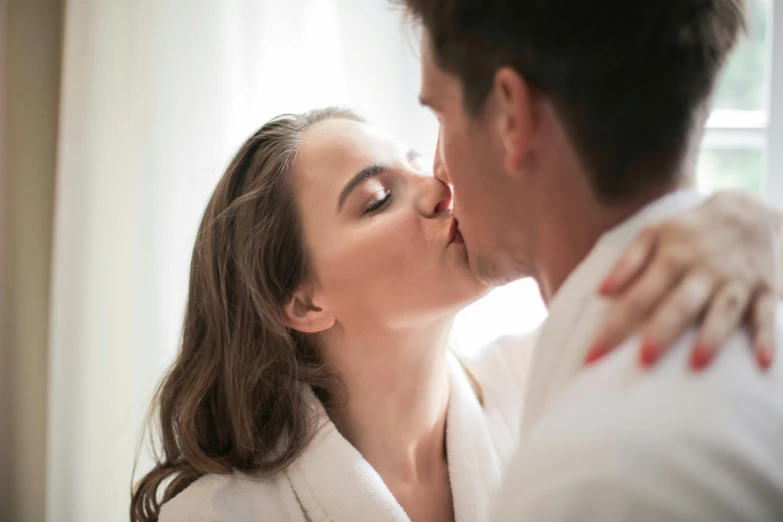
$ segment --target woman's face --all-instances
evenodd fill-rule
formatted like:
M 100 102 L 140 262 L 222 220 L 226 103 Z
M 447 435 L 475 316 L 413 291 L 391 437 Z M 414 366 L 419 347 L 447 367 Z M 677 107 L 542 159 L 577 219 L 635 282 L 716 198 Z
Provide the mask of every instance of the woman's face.
M 471 274 L 464 245 L 452 218 L 450 187 L 435 178 L 417 153 L 368 124 L 342 119 L 333 119 L 317 123 L 306 132 L 295 165 L 295 191 L 314 274 L 313 302 L 327 310 L 345 327 L 355 325 L 361 328 L 371 323 L 391 328 L 425 324 L 428 320 L 448 318 L 482 295 L 486 289 Z

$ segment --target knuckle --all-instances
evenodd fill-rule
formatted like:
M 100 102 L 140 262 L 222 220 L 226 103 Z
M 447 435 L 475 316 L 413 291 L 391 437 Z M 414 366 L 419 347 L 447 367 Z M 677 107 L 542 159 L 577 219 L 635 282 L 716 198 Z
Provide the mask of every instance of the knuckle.
M 634 295 L 629 297 L 628 297 L 623 306 L 623 310 L 627 320 L 641 316 L 646 312 L 648 299 L 641 295 Z
M 702 327 L 697 338 L 697 344 L 704 346 L 712 346 L 717 344 L 721 341 L 720 332 L 711 325 L 706 323 Z
M 724 304 L 725 310 L 730 313 L 735 313 L 739 311 L 739 298 L 735 295 L 731 295 L 727 297 L 727 298 Z
M 650 326 L 655 329 L 659 338 L 663 336 L 667 337 L 671 336 L 671 332 L 677 329 L 682 319 L 682 315 L 678 314 L 674 309 L 670 309 L 666 310 L 663 310 L 655 316 Z
M 637 237 L 639 241 L 648 241 L 653 239 L 657 236 L 663 232 L 662 227 L 658 225 L 648 225 L 641 230 Z
M 703 304 L 698 301 L 694 300 L 679 299 L 672 302 L 662 313 L 666 317 L 668 322 L 672 324 L 678 324 L 696 323 L 702 309 Z
M 713 274 L 704 271 L 700 271 L 688 277 L 684 291 L 685 297 L 691 302 L 705 301 L 712 293 L 717 285 L 716 279 Z
M 734 282 L 726 286 L 720 295 L 720 306 L 725 313 L 737 315 L 747 308 L 749 296 L 749 290 L 746 285 L 740 282 Z
M 690 260 L 690 256 L 687 249 L 679 246 L 675 247 L 673 246 L 666 249 L 661 253 L 661 261 L 664 267 L 669 270 L 677 270 L 688 264 Z
M 666 313 L 674 318 L 680 318 L 683 320 L 691 319 L 696 313 L 695 300 L 684 298 L 674 300 L 670 307 L 670 308 Z
M 737 326 L 720 315 L 713 315 L 712 320 L 708 320 L 703 326 L 700 336 L 704 345 L 711 346 L 715 346 L 721 344 L 727 338 L 730 331 L 734 329 Z
M 632 266 L 634 260 L 632 252 L 629 251 L 624 254 L 612 269 L 611 275 L 615 277 L 626 274 Z
M 759 298 L 758 303 L 758 308 L 766 315 L 771 317 L 775 315 L 777 308 L 777 299 L 773 293 L 769 292 L 763 292 Z
M 627 331 L 626 323 L 621 318 L 617 318 L 608 322 L 607 322 L 603 330 L 597 337 L 596 343 L 599 344 L 609 346 L 613 345 L 618 339 L 622 338 L 626 335 Z
M 724 311 L 730 313 L 734 313 L 739 312 L 741 302 L 741 298 L 737 291 L 728 290 L 723 299 L 722 306 Z
M 752 325 L 758 329 L 774 329 L 775 325 L 775 320 L 777 309 L 777 301 L 773 295 L 765 292 L 758 296 L 756 301 L 752 307 Z
M 703 346 L 714 346 L 722 341 L 722 333 L 719 327 L 713 323 L 706 322 L 699 331 L 697 342 Z

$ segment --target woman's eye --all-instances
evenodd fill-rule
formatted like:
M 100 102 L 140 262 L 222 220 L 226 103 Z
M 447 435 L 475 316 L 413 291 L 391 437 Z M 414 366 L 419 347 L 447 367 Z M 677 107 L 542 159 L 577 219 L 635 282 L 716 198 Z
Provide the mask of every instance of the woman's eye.
M 379 210 L 387 204 L 391 197 L 391 190 L 384 190 L 378 193 L 381 197 L 370 202 L 367 206 L 365 210 L 365 214 L 369 214 L 375 212 Z

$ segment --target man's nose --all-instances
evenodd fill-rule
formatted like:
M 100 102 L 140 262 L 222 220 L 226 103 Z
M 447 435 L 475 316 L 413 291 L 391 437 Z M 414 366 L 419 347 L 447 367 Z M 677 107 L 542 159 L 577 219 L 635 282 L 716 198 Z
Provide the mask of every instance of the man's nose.
M 453 205 L 453 194 L 450 186 L 446 183 L 438 179 L 430 178 L 423 179 L 422 196 L 420 199 L 420 210 L 423 215 L 429 217 L 436 217 L 446 212 L 451 212 Z
M 450 184 L 450 181 L 448 176 L 448 172 L 446 168 L 441 149 L 441 134 L 439 130 L 438 140 L 435 151 L 435 156 L 433 166 L 433 173 L 436 178 L 445 183 Z

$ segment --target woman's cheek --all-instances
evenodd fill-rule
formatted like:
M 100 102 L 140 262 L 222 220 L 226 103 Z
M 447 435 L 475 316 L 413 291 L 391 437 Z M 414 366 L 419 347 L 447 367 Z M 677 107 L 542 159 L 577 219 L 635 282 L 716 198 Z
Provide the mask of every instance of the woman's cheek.
M 344 285 L 360 284 L 370 286 L 393 279 L 399 280 L 400 275 L 416 269 L 429 251 L 422 243 L 423 232 L 419 218 L 414 212 L 400 213 L 389 215 L 378 215 L 366 226 L 339 237 L 332 236 L 327 240 L 319 241 L 314 253 L 314 264 L 320 280 L 334 288 Z
M 378 277 L 387 274 L 398 274 L 404 270 L 413 270 L 420 260 L 416 257 L 426 256 L 427 251 L 421 243 L 422 231 L 414 216 L 403 215 L 391 216 L 383 222 L 379 220 L 371 234 L 361 244 L 360 251 L 354 252 L 356 256 L 364 259 L 368 268 Z

